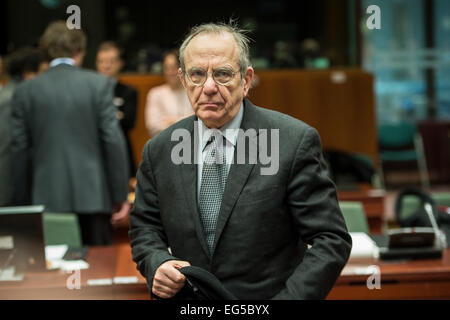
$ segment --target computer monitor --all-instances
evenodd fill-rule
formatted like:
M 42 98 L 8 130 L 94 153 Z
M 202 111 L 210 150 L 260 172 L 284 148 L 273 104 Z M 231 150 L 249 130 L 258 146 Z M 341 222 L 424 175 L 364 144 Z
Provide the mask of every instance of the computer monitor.
M 43 227 L 43 220 L 44 206 L 23 206 L 21 207 L 4 207 L 0 208 L 0 269 L 4 269 L 9 267 L 14 266 L 16 271 L 41 271 L 46 269 L 45 252 L 45 245 Z

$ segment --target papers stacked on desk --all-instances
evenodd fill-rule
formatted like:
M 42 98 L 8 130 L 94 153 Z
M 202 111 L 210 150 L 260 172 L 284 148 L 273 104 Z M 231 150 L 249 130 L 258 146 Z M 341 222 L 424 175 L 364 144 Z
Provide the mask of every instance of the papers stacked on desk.
M 89 264 L 83 260 L 73 260 L 69 261 L 63 260 L 63 258 L 68 249 L 69 249 L 67 245 L 52 245 L 45 247 L 45 252 L 47 267 L 47 269 L 51 270 L 56 269 L 60 269 L 66 271 L 80 270 L 89 268 Z

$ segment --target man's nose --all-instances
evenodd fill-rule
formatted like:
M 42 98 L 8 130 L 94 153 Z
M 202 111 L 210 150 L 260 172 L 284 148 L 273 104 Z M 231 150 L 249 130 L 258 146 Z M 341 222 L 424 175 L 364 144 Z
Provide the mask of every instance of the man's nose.
M 217 85 L 214 80 L 213 77 L 208 75 L 203 87 L 203 92 L 208 95 L 215 94 L 217 91 L 218 90 Z

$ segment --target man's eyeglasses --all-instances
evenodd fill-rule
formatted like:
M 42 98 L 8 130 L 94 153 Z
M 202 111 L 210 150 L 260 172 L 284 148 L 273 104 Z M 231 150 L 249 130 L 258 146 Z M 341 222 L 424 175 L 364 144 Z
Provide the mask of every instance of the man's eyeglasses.
M 234 78 L 237 72 L 234 71 L 228 68 L 220 68 L 212 71 L 212 77 L 216 84 L 221 85 L 226 85 L 230 83 Z M 210 73 L 200 68 L 192 68 L 185 73 L 192 84 L 196 86 L 203 86 L 207 79 Z

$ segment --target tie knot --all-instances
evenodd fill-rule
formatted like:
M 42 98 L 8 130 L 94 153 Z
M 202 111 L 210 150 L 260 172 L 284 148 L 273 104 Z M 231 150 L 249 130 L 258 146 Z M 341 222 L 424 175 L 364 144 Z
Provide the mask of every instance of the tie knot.
M 214 130 L 212 130 L 211 136 L 210 140 L 213 141 L 220 141 L 223 136 L 222 135 L 220 131 L 216 129 Z
M 206 145 L 205 148 L 209 145 L 211 144 L 210 149 L 207 153 L 208 155 L 204 161 L 208 164 L 220 164 L 218 165 L 224 164 L 226 160 L 225 159 L 224 147 L 225 141 L 224 143 L 224 138 L 220 132 L 215 130 L 211 133 L 211 136 Z

